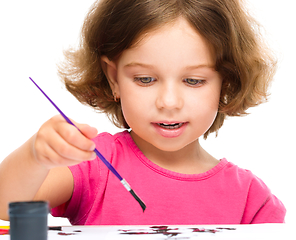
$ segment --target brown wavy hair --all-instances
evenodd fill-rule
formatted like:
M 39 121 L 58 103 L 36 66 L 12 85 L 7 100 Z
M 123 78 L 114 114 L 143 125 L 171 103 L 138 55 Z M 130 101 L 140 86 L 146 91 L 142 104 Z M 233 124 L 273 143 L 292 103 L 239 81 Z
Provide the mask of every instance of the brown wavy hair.
M 211 131 L 217 133 L 227 116 L 239 116 L 247 114 L 246 110 L 267 100 L 269 86 L 275 72 L 276 62 L 267 46 L 262 39 L 260 32 L 260 25 L 250 16 L 240 0 L 101 0 L 94 3 L 86 17 L 82 30 L 80 46 L 76 49 L 71 49 L 65 52 L 66 60 L 59 65 L 59 73 L 67 88 L 81 103 L 89 105 L 99 111 L 106 113 L 117 127 L 129 128 L 122 114 L 120 101 L 115 101 L 110 87 L 101 65 L 101 57 L 106 56 L 111 61 L 116 59 L 126 49 L 130 48 L 136 43 L 140 36 L 175 20 L 180 17 L 184 18 L 205 38 L 214 49 L 215 57 L 215 67 L 222 79 L 222 86 L 218 114 L 213 124 L 204 135 L 205 139 Z

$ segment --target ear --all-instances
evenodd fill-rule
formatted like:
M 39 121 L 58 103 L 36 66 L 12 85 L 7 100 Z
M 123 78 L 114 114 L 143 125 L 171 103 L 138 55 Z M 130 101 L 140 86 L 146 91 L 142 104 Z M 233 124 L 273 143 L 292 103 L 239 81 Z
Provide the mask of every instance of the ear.
M 101 59 L 101 65 L 105 75 L 106 76 L 110 86 L 113 93 L 114 94 L 116 94 L 116 97 L 120 98 L 120 93 L 118 84 L 117 79 L 117 68 L 116 64 L 112 61 L 109 60 L 106 56 L 102 56 Z

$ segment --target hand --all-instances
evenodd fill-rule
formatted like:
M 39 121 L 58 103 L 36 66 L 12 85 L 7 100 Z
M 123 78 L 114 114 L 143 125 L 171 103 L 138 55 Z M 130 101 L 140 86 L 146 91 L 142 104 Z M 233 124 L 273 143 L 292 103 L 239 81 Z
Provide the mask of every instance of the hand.
M 32 144 L 32 152 L 35 160 L 44 166 L 49 169 L 56 167 L 76 165 L 83 161 L 91 160 L 95 159 L 96 155 L 93 151 L 95 148 L 95 144 L 91 139 L 97 136 L 97 131 L 96 129 L 85 124 L 79 124 L 73 121 L 73 123 L 81 130 L 79 131 L 72 125 L 68 123 L 59 115 L 57 115 L 44 123 L 34 137 Z

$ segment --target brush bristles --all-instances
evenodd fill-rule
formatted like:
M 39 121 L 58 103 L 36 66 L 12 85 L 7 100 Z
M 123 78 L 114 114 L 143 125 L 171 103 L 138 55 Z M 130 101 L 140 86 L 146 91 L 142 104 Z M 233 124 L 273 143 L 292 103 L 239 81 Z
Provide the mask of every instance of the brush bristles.
M 146 208 L 146 206 L 142 200 L 137 196 L 135 192 L 131 189 L 130 191 L 129 191 L 136 200 L 140 205 L 143 211 L 144 212 Z

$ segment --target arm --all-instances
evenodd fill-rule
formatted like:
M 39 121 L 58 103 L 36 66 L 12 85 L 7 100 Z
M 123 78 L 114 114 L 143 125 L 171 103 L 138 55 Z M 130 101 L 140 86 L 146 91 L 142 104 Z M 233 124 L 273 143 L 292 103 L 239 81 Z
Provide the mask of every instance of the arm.
M 56 167 L 58 168 L 50 169 L 49 173 L 41 186 L 38 191 L 33 200 L 38 201 L 44 200 L 49 201 L 49 205 L 51 209 L 58 206 L 68 201 L 71 197 L 73 192 L 74 182 L 72 174 L 68 167 Z
M 0 165 L 0 219 L 8 220 L 8 203 L 14 201 L 21 201 L 42 200 L 49 201 L 51 208 L 63 203 L 70 199 L 73 189 L 73 178 L 71 173 L 67 166 L 74 165 L 87 160 L 93 159 L 95 155 L 92 150 L 94 149 L 94 143 L 89 139 L 96 136 L 97 130 L 86 125 L 78 124 L 82 134 L 74 127 L 64 121 L 61 116 L 56 116 L 45 123 L 35 135 L 19 148 L 9 155 Z

